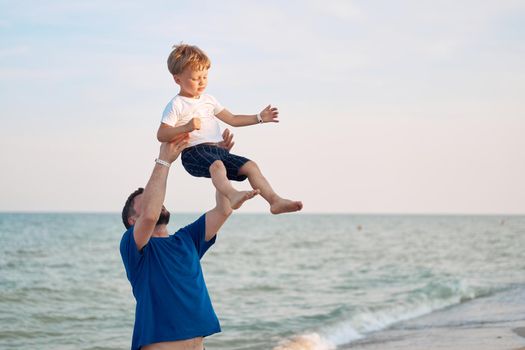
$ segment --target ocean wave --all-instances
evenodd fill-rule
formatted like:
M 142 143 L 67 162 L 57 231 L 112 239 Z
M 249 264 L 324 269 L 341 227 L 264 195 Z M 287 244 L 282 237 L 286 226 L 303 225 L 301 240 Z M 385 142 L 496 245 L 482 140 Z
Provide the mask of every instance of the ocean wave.
M 272 350 L 332 350 L 343 344 L 347 344 L 363 338 L 369 333 L 379 331 L 399 322 L 419 317 L 447 307 L 459 304 L 466 301 L 485 296 L 490 295 L 491 291 L 485 289 L 469 287 L 465 282 L 457 281 L 432 282 L 421 288 L 413 290 L 405 296 L 404 301 L 388 306 L 358 308 L 328 325 L 321 326 L 315 331 L 296 335 L 282 341 Z
M 317 333 L 312 333 L 308 334 L 298 335 L 283 341 L 272 350 L 332 350 L 336 348 L 334 344 L 328 341 Z

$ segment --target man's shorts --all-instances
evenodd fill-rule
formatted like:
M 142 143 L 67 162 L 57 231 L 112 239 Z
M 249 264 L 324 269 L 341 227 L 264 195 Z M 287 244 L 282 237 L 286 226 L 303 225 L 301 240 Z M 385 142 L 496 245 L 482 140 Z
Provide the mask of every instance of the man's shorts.
M 221 160 L 226 168 L 228 180 L 243 181 L 247 178 L 247 176 L 238 174 L 240 169 L 250 159 L 232 154 L 227 150 L 212 144 L 200 144 L 184 149 L 181 156 L 182 163 L 187 172 L 196 177 L 211 177 L 209 170 L 210 165 L 217 160 Z

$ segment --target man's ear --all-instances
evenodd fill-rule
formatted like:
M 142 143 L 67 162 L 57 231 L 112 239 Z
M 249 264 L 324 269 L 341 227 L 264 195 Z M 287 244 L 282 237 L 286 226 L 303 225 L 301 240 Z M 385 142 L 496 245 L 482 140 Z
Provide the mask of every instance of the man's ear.
M 134 217 L 129 217 L 128 220 L 128 224 L 132 226 L 135 224 L 136 220 Z
M 180 84 L 180 77 L 177 75 L 173 75 L 173 77 L 174 81 L 178 84 Z

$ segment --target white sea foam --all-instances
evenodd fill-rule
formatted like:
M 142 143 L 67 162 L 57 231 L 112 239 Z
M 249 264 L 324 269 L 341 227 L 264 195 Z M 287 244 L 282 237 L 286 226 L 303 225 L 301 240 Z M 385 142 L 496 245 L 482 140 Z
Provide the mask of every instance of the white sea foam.
M 332 350 L 336 348 L 335 344 L 328 341 L 317 333 L 314 333 L 298 335 L 290 339 L 285 340 L 278 345 L 272 350 Z
M 398 322 L 411 319 L 425 315 L 437 310 L 458 304 L 465 300 L 472 299 L 485 293 L 475 290 L 460 282 L 450 282 L 443 285 L 431 284 L 411 294 L 410 300 L 391 307 L 384 307 L 373 310 L 368 308 L 363 308 L 345 318 L 330 325 L 322 327 L 316 332 L 301 334 L 284 341 L 272 350 L 329 350 L 336 349 L 338 345 L 346 344 L 365 337 L 369 333 L 384 329 Z

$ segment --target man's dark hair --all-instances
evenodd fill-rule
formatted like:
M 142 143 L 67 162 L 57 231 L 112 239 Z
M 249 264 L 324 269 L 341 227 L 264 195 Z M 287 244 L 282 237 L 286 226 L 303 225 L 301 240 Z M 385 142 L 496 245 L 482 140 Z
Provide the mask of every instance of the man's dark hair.
M 139 188 L 130 194 L 126 201 L 122 211 L 122 219 L 123 223 L 127 230 L 131 226 L 128 221 L 128 217 L 135 215 L 135 211 L 133 206 L 135 197 L 143 193 L 144 192 L 144 188 Z

